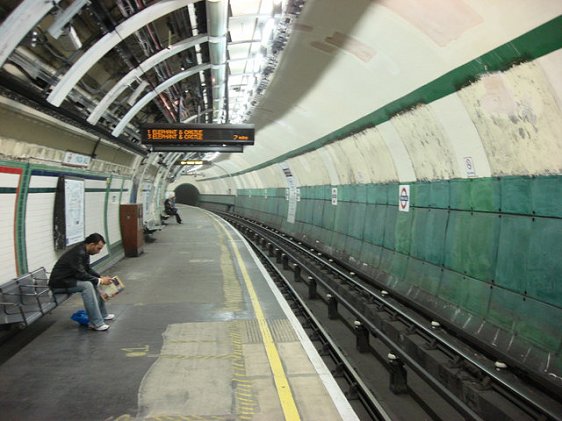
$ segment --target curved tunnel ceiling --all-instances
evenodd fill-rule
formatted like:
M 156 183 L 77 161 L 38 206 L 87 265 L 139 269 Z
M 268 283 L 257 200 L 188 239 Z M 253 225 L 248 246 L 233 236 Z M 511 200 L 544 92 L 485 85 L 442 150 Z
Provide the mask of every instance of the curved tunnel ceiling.
M 3 2 L 0 55 L 6 87 L 15 78 L 27 83 L 49 104 L 79 115 L 86 123 L 103 128 L 114 136 L 138 144 L 137 127 L 144 122 L 194 121 L 209 122 L 217 116 L 216 101 L 223 86 L 229 85 L 222 115 L 225 122 L 248 122 L 257 125 L 256 145 L 241 154 L 222 155 L 218 160 L 226 171 L 216 167 L 205 171 L 208 177 L 240 174 L 294 157 L 307 172 L 306 160 L 321 160 L 324 177 L 336 183 L 342 181 L 337 169 L 341 152 L 329 143 L 361 132 L 369 139 L 353 138 L 359 151 L 349 148 L 346 159 L 353 161 L 362 148 L 372 149 L 379 171 L 369 178 L 379 181 L 464 177 L 463 158 L 468 156 L 477 163 L 480 175 L 544 172 L 556 168 L 556 163 L 501 168 L 502 162 L 491 162 L 493 150 L 481 138 L 483 128 L 474 123 L 470 103 L 474 81 L 480 81 L 497 97 L 488 100 L 486 111 L 508 106 L 502 87 L 510 83 L 505 72 L 515 64 L 535 59 L 558 106 L 561 98 L 559 76 L 560 17 L 562 3 L 553 0 L 523 1 L 443 0 L 359 0 L 351 3 L 334 0 L 274 0 L 230 1 L 176 0 L 154 1 L 128 0 L 91 2 L 75 0 L 36 3 L 31 0 Z M 228 7 L 226 51 L 217 50 L 222 32 L 220 7 Z M 413 124 L 427 132 L 421 148 L 407 139 Z M 61 36 L 54 39 L 49 30 L 66 14 L 68 21 Z M 536 45 L 529 54 L 527 37 L 547 45 L 536 57 Z M 298 157 L 323 145 L 327 145 L 316 157 Z M 441 155 L 445 157 L 421 162 L 419 157 Z M 225 77 L 219 69 L 223 61 L 228 65 Z M 270 36 L 265 29 L 274 25 Z
M 145 122 L 167 122 L 190 121 L 225 123 L 246 118 L 249 113 L 248 99 L 262 91 L 267 74 L 271 73 L 286 39 L 292 21 L 299 13 L 303 0 L 257 0 L 230 3 L 226 0 L 125 0 L 92 2 L 85 0 L 42 2 L 39 8 L 34 0 L 4 2 L 0 9 L 0 64 L 3 70 L 3 86 L 9 90 L 19 82 L 18 93 L 40 102 L 50 110 L 54 107 L 112 133 L 115 138 L 139 144 L 138 126 Z M 149 89 L 153 94 L 144 94 Z
M 457 72 L 459 82 L 482 79 L 490 86 L 490 101 L 501 101 L 501 92 L 494 92 L 494 85 L 499 85 L 502 77 L 492 67 L 487 72 L 485 60 L 508 62 L 511 51 L 522 47 L 512 41 L 559 17 L 562 10 L 562 3 L 547 0 L 535 2 L 494 1 L 494 7 L 484 1 L 357 1 L 352 8 L 341 2 L 308 2 L 286 49 L 280 66 L 265 96 L 257 107 L 253 120 L 259 128 L 259 135 L 255 146 L 243 154 L 232 157 L 225 165 L 230 172 L 254 168 L 270 160 L 279 161 L 307 150 L 306 145 L 316 141 L 311 150 L 333 139 L 345 137 L 351 133 L 376 126 L 382 147 L 374 155 L 385 153 L 393 163 L 389 168 L 389 180 L 412 180 L 419 178 L 441 178 L 445 175 L 419 174 L 417 178 L 412 162 L 413 155 L 399 133 L 399 118 L 392 124 L 384 124 L 391 116 L 383 118 L 375 114 L 398 114 L 424 104 L 431 104 L 431 111 L 440 124 L 441 137 L 453 141 L 456 157 L 471 156 L 479 161 L 480 176 L 491 175 L 488 158 L 478 132 L 454 86 L 446 94 L 436 95 L 445 85 L 455 83 L 446 77 Z M 560 106 L 562 94 L 560 90 L 560 55 L 559 51 L 541 60 L 547 82 Z M 560 47 L 560 19 L 553 26 L 558 28 L 558 40 L 540 39 L 541 43 L 555 42 L 553 50 Z M 436 144 L 434 153 L 445 146 Z M 449 176 L 462 175 L 457 169 Z M 394 104 L 403 98 L 405 105 Z M 557 31 L 544 32 L 553 36 Z

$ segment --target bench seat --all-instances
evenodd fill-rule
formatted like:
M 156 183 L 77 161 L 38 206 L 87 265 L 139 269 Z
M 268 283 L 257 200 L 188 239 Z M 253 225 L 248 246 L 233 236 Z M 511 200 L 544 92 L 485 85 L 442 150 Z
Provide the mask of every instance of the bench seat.
M 144 221 L 143 228 L 143 232 L 146 240 L 150 242 L 155 240 L 152 238 L 152 234 L 163 229 L 164 225 L 160 223 L 158 223 L 154 220 L 152 219 L 145 222 Z
M 31 272 L 26 273 L 5 283 L 0 286 L 0 325 L 16 325 L 19 327 L 23 327 L 27 326 L 51 311 L 72 295 L 65 293 L 53 294 L 48 285 L 48 276 L 44 266 Z
M 7 324 L 27 325 L 25 313 L 20 302 L 19 291 L 19 287 L 15 279 L 13 279 L 0 286 L 0 324 L 6 325 Z

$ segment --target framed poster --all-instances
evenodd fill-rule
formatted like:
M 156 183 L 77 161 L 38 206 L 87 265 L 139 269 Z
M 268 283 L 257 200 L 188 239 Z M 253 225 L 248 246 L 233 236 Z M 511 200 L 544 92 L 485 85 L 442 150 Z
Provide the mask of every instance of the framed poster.
M 83 179 L 67 176 L 61 176 L 58 181 L 55 198 L 54 221 L 54 230 L 55 248 L 62 249 L 84 240 L 85 236 L 85 184 Z

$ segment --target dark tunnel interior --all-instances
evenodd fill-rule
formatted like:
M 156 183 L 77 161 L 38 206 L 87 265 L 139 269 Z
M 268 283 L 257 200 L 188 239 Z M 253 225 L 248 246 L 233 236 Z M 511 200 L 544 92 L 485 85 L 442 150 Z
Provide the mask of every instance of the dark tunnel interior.
M 194 206 L 199 206 L 199 196 L 200 194 L 198 189 L 194 186 L 190 184 L 180 184 L 175 190 L 176 199 L 176 203 L 179 203 Z

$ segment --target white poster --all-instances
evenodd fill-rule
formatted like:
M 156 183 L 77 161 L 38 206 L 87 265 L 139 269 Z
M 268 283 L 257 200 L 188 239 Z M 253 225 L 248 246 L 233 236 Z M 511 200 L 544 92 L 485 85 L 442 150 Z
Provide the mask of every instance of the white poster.
M 331 192 L 331 199 L 332 205 L 337 205 L 337 200 L 338 202 L 337 195 L 337 187 L 332 187 Z
M 73 152 L 67 151 L 66 150 L 62 163 L 65 165 L 79 167 L 88 167 L 91 162 L 91 157 Z
M 296 210 L 297 206 L 296 193 L 295 189 L 290 189 L 289 193 L 289 197 L 288 212 L 287 220 L 290 224 L 295 222 Z
M 150 207 L 152 200 L 152 184 L 147 182 L 146 182 L 144 183 L 143 184 L 143 215 L 144 215 L 143 219 L 148 219 L 150 214 Z
M 289 201 L 288 206 L 288 210 L 287 221 L 290 223 L 294 223 L 296 214 L 297 204 L 297 181 L 293 175 L 287 163 L 284 162 L 279 164 L 286 178 L 287 183 L 288 187 L 286 195 L 286 199 Z
M 65 184 L 65 219 L 66 247 L 84 240 L 85 236 L 85 205 L 84 180 L 65 178 L 64 182 Z

